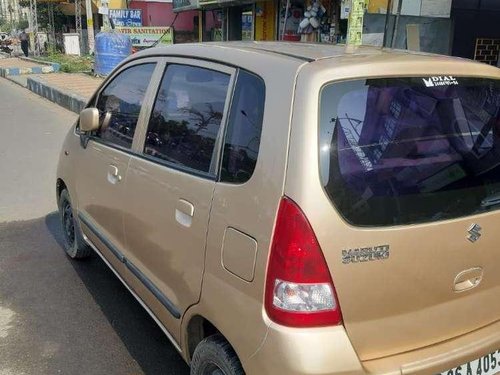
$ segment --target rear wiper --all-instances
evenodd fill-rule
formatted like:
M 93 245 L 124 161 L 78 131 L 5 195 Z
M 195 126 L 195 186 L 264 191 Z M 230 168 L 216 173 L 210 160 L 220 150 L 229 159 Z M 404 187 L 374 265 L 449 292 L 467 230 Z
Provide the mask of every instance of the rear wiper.
M 483 208 L 495 206 L 499 204 L 500 204 L 500 193 L 497 193 L 490 195 L 485 198 L 481 201 L 481 207 L 485 207 Z

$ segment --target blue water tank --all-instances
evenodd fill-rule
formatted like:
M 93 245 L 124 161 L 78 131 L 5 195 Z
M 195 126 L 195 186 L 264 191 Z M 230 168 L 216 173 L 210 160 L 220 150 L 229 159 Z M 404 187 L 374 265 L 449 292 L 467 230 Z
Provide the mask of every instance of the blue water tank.
M 120 62 L 132 53 L 132 45 L 130 37 L 127 35 L 114 32 L 99 32 L 95 39 L 95 64 L 94 69 L 96 74 L 104 76 L 108 75 Z

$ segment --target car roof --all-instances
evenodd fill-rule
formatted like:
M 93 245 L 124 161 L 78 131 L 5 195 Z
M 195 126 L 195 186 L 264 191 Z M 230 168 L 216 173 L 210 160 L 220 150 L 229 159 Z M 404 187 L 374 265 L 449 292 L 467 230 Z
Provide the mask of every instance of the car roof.
M 442 75 L 446 72 L 456 74 L 495 77 L 499 76 L 499 68 L 461 58 L 428 53 L 368 46 L 353 46 L 311 43 L 274 41 L 269 42 L 247 41 L 226 42 L 184 43 L 146 49 L 130 56 L 124 63 L 139 58 L 158 56 L 173 56 L 203 59 L 238 67 L 242 67 L 257 73 L 265 71 L 286 71 L 291 75 L 295 75 L 300 71 L 316 74 L 322 71 L 334 71 L 338 73 L 335 79 L 348 78 L 354 76 L 365 76 L 368 71 L 380 75 L 401 75 L 416 74 L 416 69 L 422 74 Z
M 178 52 L 190 47 L 198 49 L 201 54 L 209 50 L 216 49 L 225 50 L 230 49 L 236 54 L 243 54 L 252 52 L 263 55 L 275 54 L 290 59 L 297 59 L 307 62 L 311 62 L 324 59 L 346 56 L 375 55 L 385 55 L 389 58 L 393 55 L 436 56 L 442 56 L 434 54 L 404 50 L 392 49 L 370 46 L 347 46 L 344 44 L 339 44 L 335 45 L 331 44 L 292 42 L 270 41 L 261 42 L 257 41 L 236 41 L 232 42 L 215 42 L 193 43 L 179 44 L 163 47 L 157 47 L 141 51 L 140 54 L 149 55 L 154 55 L 163 54 L 167 55 Z

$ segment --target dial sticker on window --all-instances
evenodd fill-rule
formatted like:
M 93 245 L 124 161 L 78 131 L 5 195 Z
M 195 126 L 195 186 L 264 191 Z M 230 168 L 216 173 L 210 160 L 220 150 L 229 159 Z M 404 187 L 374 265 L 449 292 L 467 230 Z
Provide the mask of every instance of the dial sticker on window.
M 434 76 L 427 78 L 423 78 L 423 81 L 426 87 L 433 87 L 446 86 L 459 85 L 458 81 L 455 77 L 451 76 Z

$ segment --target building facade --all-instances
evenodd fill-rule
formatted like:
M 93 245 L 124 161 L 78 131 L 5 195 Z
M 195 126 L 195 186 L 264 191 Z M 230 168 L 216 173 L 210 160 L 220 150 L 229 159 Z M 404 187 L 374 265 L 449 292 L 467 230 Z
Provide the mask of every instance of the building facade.
M 321 43 L 345 43 L 348 39 L 348 32 L 353 26 L 354 21 L 349 21 L 353 1 L 364 3 L 364 14 L 355 21 L 361 23 L 358 27 L 361 44 L 415 50 L 469 58 L 493 65 L 500 65 L 500 0 L 268 0 L 264 1 L 226 0 L 173 0 L 173 8 L 174 12 L 198 11 L 201 22 L 199 26 L 199 40 L 205 41 L 218 40 L 268 40 L 303 41 Z

